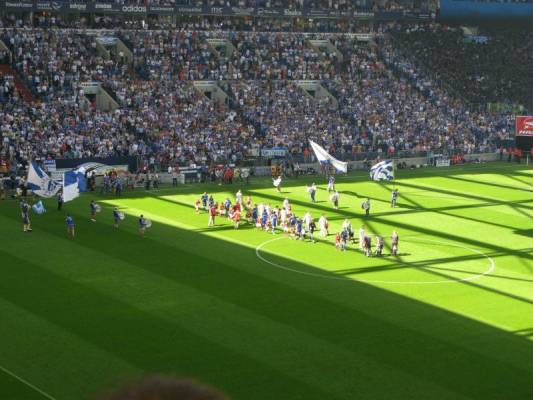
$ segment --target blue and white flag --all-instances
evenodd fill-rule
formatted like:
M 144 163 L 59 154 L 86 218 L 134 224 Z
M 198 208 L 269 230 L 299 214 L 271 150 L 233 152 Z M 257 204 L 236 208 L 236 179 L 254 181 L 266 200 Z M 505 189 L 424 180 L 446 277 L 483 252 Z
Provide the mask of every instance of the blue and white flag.
M 67 171 L 69 172 L 64 172 L 63 177 L 63 200 L 65 203 L 75 199 L 75 198 L 79 197 L 79 192 L 78 173 L 75 171 Z
M 45 213 L 46 211 L 42 202 L 43 201 L 38 201 L 37 203 L 32 206 L 32 209 L 35 214 L 41 215 Z
M 61 188 L 61 184 L 52 180 L 46 173 L 36 162 L 32 161 L 29 168 L 27 179 L 27 184 L 28 188 L 32 190 L 33 193 L 41 197 L 48 198 L 54 197 Z
M 393 160 L 386 160 L 376 164 L 371 168 L 370 173 L 370 178 L 374 181 L 388 181 L 394 179 L 394 175 Z
M 310 140 L 310 144 L 318 161 L 322 164 L 331 164 L 336 170 L 340 172 L 347 173 L 347 163 L 340 161 L 336 159 L 332 156 L 323 148 L 316 143 Z

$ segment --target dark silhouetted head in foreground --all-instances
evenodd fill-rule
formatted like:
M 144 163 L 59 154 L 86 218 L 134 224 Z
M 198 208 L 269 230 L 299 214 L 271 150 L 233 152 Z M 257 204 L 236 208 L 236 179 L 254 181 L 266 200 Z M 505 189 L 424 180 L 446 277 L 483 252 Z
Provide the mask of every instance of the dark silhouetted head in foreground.
M 151 376 L 135 382 L 127 384 L 109 395 L 103 397 L 104 400 L 229 400 L 226 396 L 219 391 L 190 379 L 183 379 L 161 376 Z

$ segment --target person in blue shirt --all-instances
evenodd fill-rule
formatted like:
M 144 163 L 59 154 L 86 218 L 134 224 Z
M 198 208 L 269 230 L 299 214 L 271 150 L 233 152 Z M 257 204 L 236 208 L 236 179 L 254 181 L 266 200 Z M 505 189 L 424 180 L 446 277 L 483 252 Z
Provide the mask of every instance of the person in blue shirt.
M 120 178 L 118 176 L 115 182 L 115 192 L 116 196 L 120 197 L 121 196 L 122 188 L 122 183 Z
M 113 211 L 114 225 L 115 228 L 117 228 L 119 227 L 120 215 L 119 211 L 117 207 L 115 207 Z
M 230 199 L 228 198 L 227 197 L 224 203 L 224 206 L 226 213 L 229 219 L 229 211 L 231 207 L 232 204 Z
M 92 222 L 96 222 L 96 218 L 97 206 L 94 200 L 91 200 L 90 206 L 91 220 Z
M 345 229 L 343 229 L 341 233 L 341 251 L 346 251 L 347 240 L 348 240 L 349 235 L 347 230 Z
M 214 199 L 212 195 L 210 195 L 208 201 L 209 208 L 213 207 L 214 203 Z
M 303 222 L 301 218 L 298 218 L 296 222 L 296 227 L 297 239 L 301 239 L 302 240 L 304 239 L 303 226 Z
M 144 237 L 145 232 L 146 228 L 146 220 L 143 215 L 140 215 L 139 220 L 139 232 L 142 238 L 143 237 Z
M 204 192 L 201 197 L 202 205 L 205 211 L 206 209 L 207 211 L 207 206 L 208 196 L 206 192 Z
M 268 214 L 266 210 L 267 209 L 264 209 L 262 214 L 261 227 L 264 228 L 267 224 L 268 218 Z
M 74 238 L 75 236 L 75 226 L 73 218 L 68 214 L 67 213 L 66 222 L 67 232 L 67 236 L 70 238 Z
M 277 226 L 277 214 L 273 212 L 271 215 L 270 219 L 272 231 L 272 234 L 275 234 L 275 230 Z
M 257 222 L 258 216 L 258 210 L 257 205 L 254 205 L 253 209 L 252 210 L 252 219 L 254 224 L 258 223 Z
M 295 215 L 296 214 L 292 214 L 289 219 L 289 235 L 293 237 L 294 235 L 295 237 L 297 219 Z

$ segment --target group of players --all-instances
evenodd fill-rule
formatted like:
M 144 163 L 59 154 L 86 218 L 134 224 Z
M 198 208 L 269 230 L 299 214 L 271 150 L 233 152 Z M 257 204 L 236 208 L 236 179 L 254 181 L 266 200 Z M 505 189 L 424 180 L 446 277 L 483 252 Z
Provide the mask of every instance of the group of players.
M 225 217 L 233 222 L 235 229 L 239 228 L 244 221 L 249 224 L 253 224 L 256 228 L 275 235 L 280 231 L 297 240 L 316 242 L 315 233 L 325 239 L 329 234 L 329 222 L 323 213 L 316 223 L 310 212 L 306 212 L 303 217 L 298 217 L 293 210 L 289 200 L 285 198 L 281 207 L 263 203 L 253 204 L 250 195 L 244 199 L 240 189 L 236 194 L 234 203 L 228 198 L 221 202 L 216 202 L 212 195 L 208 195 L 206 191 L 195 202 L 195 211 L 198 215 L 202 210 L 208 213 L 208 226 L 214 226 L 216 217 Z M 383 253 L 384 243 L 383 237 L 376 235 L 376 251 L 372 250 L 372 235 L 366 233 L 363 225 L 359 230 L 358 247 L 369 257 L 373 255 L 380 257 Z M 335 234 L 335 247 L 341 251 L 346 251 L 348 242 L 355 244 L 356 239 L 351 222 L 347 218 L 343 223 L 340 231 Z M 330 197 L 334 208 L 338 209 L 339 194 L 334 185 L 334 180 L 330 178 L 328 184 L 328 192 L 332 193 Z M 393 231 L 391 238 L 391 255 L 397 255 L 399 239 L 397 232 Z M 316 186 L 313 184 L 307 188 L 313 203 L 315 200 Z M 391 207 L 395 207 L 398 194 L 397 188 L 392 192 Z M 368 217 L 369 205 L 368 198 L 362 206 Z M 363 206 L 367 203 L 368 207 Z
M 198 215 L 202 209 L 208 212 L 209 217 L 208 226 L 215 226 L 215 217 L 226 217 L 234 222 L 234 227 L 238 229 L 243 220 L 259 229 L 275 234 L 280 230 L 297 240 L 316 242 L 314 233 L 318 231 L 319 237 L 326 238 L 329 234 L 329 222 L 323 213 L 316 223 L 310 212 L 306 212 L 303 217 L 298 217 L 293 211 L 289 200 L 285 197 L 282 207 L 261 203 L 253 204 L 250 196 L 246 196 L 245 200 L 240 189 L 236 194 L 234 203 L 228 198 L 219 203 L 214 200 L 213 196 L 204 192 L 200 198 L 195 201 L 195 210 Z M 384 239 L 380 236 L 376 235 L 376 247 L 373 253 L 372 248 L 372 235 L 366 233 L 363 225 L 359 231 L 358 245 L 359 249 L 363 250 L 366 256 L 381 256 L 384 248 Z M 347 218 L 343 223 L 340 231 L 335 234 L 335 247 L 341 251 L 346 251 L 348 242 L 355 244 L 355 234 L 351 223 Z M 25 199 L 21 199 L 20 206 L 24 233 L 32 231 L 29 213 L 31 208 Z M 339 202 L 339 194 L 335 187 L 334 177 L 330 177 L 328 181 L 328 190 L 334 208 L 338 210 Z M 72 216 L 68 213 L 65 220 L 68 238 L 75 238 L 75 224 Z M 96 222 L 97 213 L 101 211 L 101 206 L 93 200 L 89 204 L 90 212 L 90 221 Z M 152 223 L 141 214 L 138 221 L 140 235 L 144 236 L 146 230 Z M 391 255 L 397 255 L 399 238 L 397 232 L 393 231 L 391 238 Z M 114 228 L 118 228 L 120 221 L 126 217 L 116 206 L 113 211 Z M 306 188 L 313 202 L 315 202 L 316 185 L 314 183 Z M 391 207 L 395 207 L 398 196 L 398 189 L 392 191 Z M 368 198 L 362 205 L 368 218 L 370 202 Z M 58 210 L 61 211 L 62 201 L 58 200 Z
M 23 228 L 23 232 L 32 232 L 30 216 L 30 211 L 32 208 L 25 198 L 20 199 L 20 208 Z M 65 220 L 67 236 L 72 239 L 75 237 L 75 224 L 74 219 L 71 215 L 67 213 Z M 92 222 L 96 222 L 97 215 L 101 210 L 101 206 L 92 199 L 89 205 L 90 213 L 90 219 Z M 140 235 L 144 237 L 145 232 L 147 228 L 151 227 L 151 221 L 147 219 L 141 214 L 138 221 Z M 116 207 L 113 210 L 113 218 L 114 222 L 113 226 L 118 229 L 120 221 L 125 219 L 125 214 Z M 61 211 L 62 205 L 62 201 L 58 201 L 58 211 Z
M 138 226 L 139 234 L 144 237 L 147 228 L 151 228 L 151 221 L 145 218 L 143 214 L 140 214 L 138 221 Z M 113 212 L 113 225 L 115 229 L 119 228 L 120 221 L 125 220 L 125 214 L 118 209 L 118 207 L 114 207 Z M 89 204 L 90 212 L 90 219 L 92 222 L 96 222 L 97 213 L 101 212 L 101 206 L 93 200 Z M 68 230 L 69 225 L 68 220 L 69 217 L 67 215 L 67 233 L 69 233 Z M 74 237 L 72 231 L 72 237 Z

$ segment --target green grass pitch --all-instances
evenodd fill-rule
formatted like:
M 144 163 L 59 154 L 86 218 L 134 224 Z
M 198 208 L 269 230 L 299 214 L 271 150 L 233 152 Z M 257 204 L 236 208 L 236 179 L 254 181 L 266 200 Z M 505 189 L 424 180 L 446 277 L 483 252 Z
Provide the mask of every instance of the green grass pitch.
M 400 193 L 397 209 L 389 207 L 391 184 L 373 183 L 363 172 L 337 178 L 341 209 L 334 211 L 329 201 L 324 178 L 313 178 L 319 186 L 316 205 L 309 202 L 305 187 L 312 178 L 286 180 L 279 195 L 268 179 L 256 180 L 250 185 L 186 185 L 176 189 L 165 187 L 148 193 L 143 190 L 124 193 L 123 198 L 86 194 L 56 212 L 54 199 L 45 202 L 48 211 L 44 216 L 32 215 L 33 233 L 22 233 L 17 201 L 0 201 L 0 398 L 12 400 L 53 399 L 58 400 L 91 399 L 102 389 L 126 379 L 153 372 L 194 377 L 225 390 L 234 400 L 437 399 L 533 399 L 533 168 L 499 163 L 482 165 L 398 172 L 395 184 Z M 323 212 L 330 220 L 330 232 L 336 232 L 346 217 L 357 231 L 362 223 L 369 232 L 389 237 L 394 228 L 401 235 L 399 257 L 367 258 L 352 246 L 345 254 L 334 249 L 333 236 L 315 243 L 292 240 L 282 234 L 272 235 L 246 225 L 237 230 L 225 219 L 218 217 L 216 227 L 207 227 L 207 214 L 194 214 L 193 203 L 205 189 L 220 202 L 240 189 L 254 201 L 280 205 L 286 196 L 299 216 L 309 210 L 316 220 Z M 142 213 L 154 222 L 143 239 L 137 231 L 137 216 Z M 68 211 L 74 216 L 77 232 L 75 240 L 67 239 L 64 218 Z M 103 207 L 96 223 L 89 222 L 89 202 L 93 197 Z M 127 214 L 119 229 L 113 229 L 112 210 L 115 205 Z M 372 203 L 371 218 L 365 221 L 359 203 L 368 196 Z

